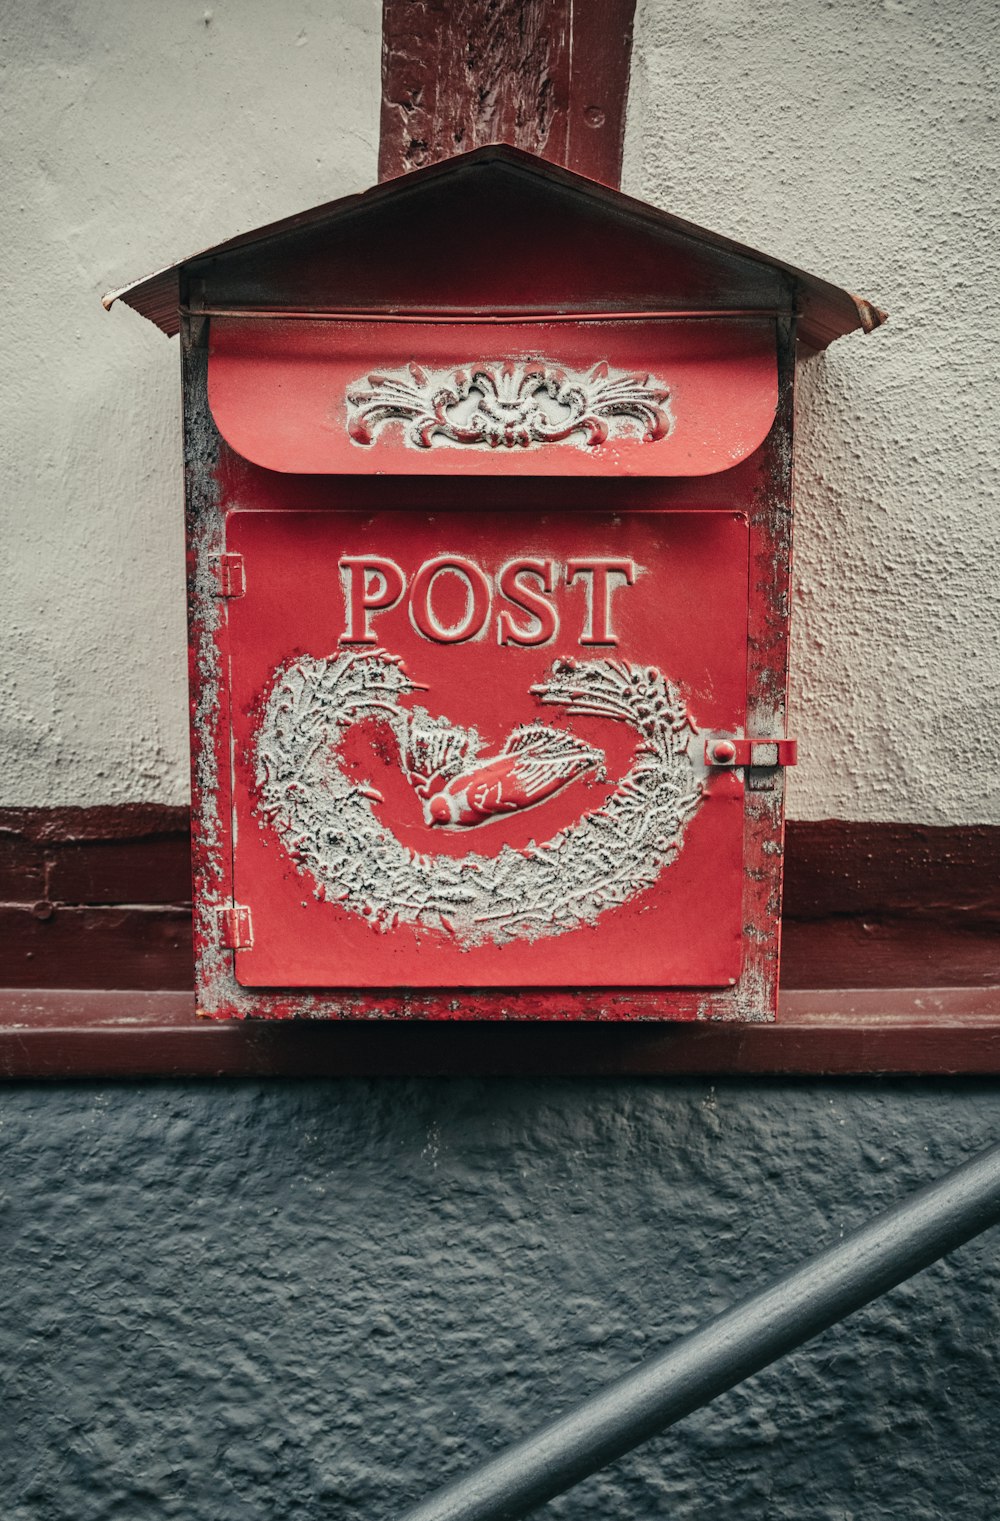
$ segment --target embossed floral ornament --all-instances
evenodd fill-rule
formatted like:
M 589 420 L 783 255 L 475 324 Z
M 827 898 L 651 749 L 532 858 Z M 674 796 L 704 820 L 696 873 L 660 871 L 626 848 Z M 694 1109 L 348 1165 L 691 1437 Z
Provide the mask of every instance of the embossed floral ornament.
M 587 924 L 651 886 L 681 850 L 684 828 L 700 802 L 701 788 L 690 753 L 694 729 L 679 692 L 658 670 L 613 660 L 557 659 L 545 681 L 530 689 L 543 705 L 630 725 L 639 738 L 632 766 L 608 799 L 550 838 L 518 849 L 505 845 L 498 854 L 437 855 L 415 851 L 399 840 L 373 806 L 381 801 L 369 784 L 352 779 L 340 764 L 338 745 L 353 724 L 376 716 L 389 721 L 396 735 L 401 765 L 412 779 L 458 777 L 483 745 L 478 734 L 401 703 L 416 688 L 398 658 L 381 649 L 320 658 L 298 657 L 278 672 L 263 718 L 256 749 L 259 811 L 272 825 L 295 865 L 314 880 L 316 893 L 387 932 L 402 924 L 449 933 L 464 948 L 490 941 L 497 945 L 566 933 Z
M 436 444 L 488 448 L 524 448 L 567 441 L 584 448 L 602 444 L 610 437 L 638 436 L 648 444 L 668 435 L 671 425 L 668 387 L 650 376 L 614 371 L 603 361 L 584 374 L 544 362 L 483 363 L 451 371 L 429 371 L 414 363 L 393 371 L 374 373 L 347 388 L 348 432 L 355 443 L 369 447 L 388 423 L 403 423 L 405 443 L 424 450 Z

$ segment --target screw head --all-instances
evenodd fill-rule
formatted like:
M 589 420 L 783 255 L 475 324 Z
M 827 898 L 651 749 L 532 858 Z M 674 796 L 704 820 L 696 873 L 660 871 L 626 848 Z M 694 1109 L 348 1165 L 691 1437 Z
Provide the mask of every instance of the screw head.
M 718 740 L 713 743 L 711 753 L 713 764 L 730 765 L 735 761 L 736 753 L 736 747 L 732 741 L 726 740 Z

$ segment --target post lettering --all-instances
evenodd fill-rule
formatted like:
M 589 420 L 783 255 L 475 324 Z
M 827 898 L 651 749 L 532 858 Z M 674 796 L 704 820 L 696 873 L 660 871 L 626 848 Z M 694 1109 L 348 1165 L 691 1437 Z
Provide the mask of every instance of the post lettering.
M 339 642 L 343 644 L 357 643 L 366 644 L 378 642 L 371 625 L 371 614 L 376 611 L 388 610 L 397 605 L 405 591 L 405 579 L 400 567 L 390 560 L 376 557 L 344 556 L 339 561 L 346 606 L 346 629 Z
M 555 582 L 555 568 L 552 560 L 518 559 L 507 563 L 502 567 L 498 577 L 498 590 L 514 607 L 528 614 L 532 622 L 526 627 L 518 624 L 506 609 L 499 613 L 497 624 L 498 643 L 502 645 L 510 643 L 525 646 L 543 645 L 555 638 L 559 627 L 559 619 L 555 606 L 537 590 L 521 581 L 524 576 L 534 577 L 540 584 L 542 592 L 552 593 Z
M 627 586 L 635 585 L 636 569 L 634 561 L 626 559 L 580 558 L 567 561 L 566 572 L 567 585 L 571 585 L 577 576 L 585 578 L 587 609 L 585 625 L 579 641 L 581 645 L 616 645 L 618 640 L 612 629 L 612 576 L 621 578 Z
M 339 639 L 340 645 L 375 644 L 383 637 L 373 627 L 375 616 L 393 610 L 403 601 L 413 629 L 424 638 L 442 644 L 457 644 L 482 638 L 490 622 L 495 598 L 504 604 L 497 608 L 494 626 L 499 646 L 534 647 L 553 643 L 564 627 L 565 609 L 560 609 L 559 592 L 582 580 L 585 594 L 581 632 L 575 638 L 581 646 L 615 646 L 618 642 L 613 619 L 613 594 L 622 585 L 633 586 L 641 570 L 632 559 L 593 556 L 570 558 L 564 565 L 551 558 L 523 557 L 507 561 L 491 574 L 470 558 L 442 554 L 424 561 L 412 576 L 392 559 L 371 555 L 344 555 L 338 561 L 344 596 L 345 628 Z
M 462 642 L 476 637 L 482 632 L 489 616 L 492 594 L 490 582 L 480 568 L 472 561 L 459 557 L 441 556 L 423 563 L 413 579 L 410 596 L 410 616 L 415 627 L 425 638 L 446 643 Z M 433 587 L 443 576 L 457 576 L 464 584 L 466 606 L 456 623 L 446 624 L 439 619 L 433 608 Z

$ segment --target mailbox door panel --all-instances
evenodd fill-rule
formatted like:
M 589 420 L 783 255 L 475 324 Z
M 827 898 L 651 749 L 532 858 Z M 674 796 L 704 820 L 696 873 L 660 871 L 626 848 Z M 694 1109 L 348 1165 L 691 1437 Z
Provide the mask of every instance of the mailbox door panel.
M 542 987 L 728 987 L 741 973 L 744 813 L 742 772 L 705 770 L 704 736 L 745 732 L 749 531 L 745 514 L 726 510 L 552 510 L 527 480 L 521 505 L 511 512 L 295 509 L 230 512 L 225 549 L 243 557 L 244 593 L 228 603 L 235 900 L 252 911 L 253 943 L 234 952 L 237 981 L 247 988 Z

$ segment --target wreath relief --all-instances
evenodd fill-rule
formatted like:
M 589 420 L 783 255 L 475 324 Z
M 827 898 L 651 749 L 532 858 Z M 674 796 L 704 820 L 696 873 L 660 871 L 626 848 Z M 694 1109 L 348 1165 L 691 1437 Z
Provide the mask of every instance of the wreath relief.
M 470 833 L 516 811 L 535 806 L 587 772 L 604 778 L 604 754 L 569 731 L 537 722 L 516 727 L 497 754 L 489 755 L 478 733 L 401 701 L 419 690 L 399 658 L 380 648 L 320 658 L 298 657 L 279 671 L 266 707 L 256 746 L 257 806 L 298 868 L 314 880 L 316 893 L 388 932 L 400 925 L 446 932 L 464 948 L 562 934 L 587 924 L 651 886 L 680 851 L 686 823 L 698 807 L 702 790 L 690 752 L 694 727 L 678 689 L 656 669 L 615 660 L 558 658 L 544 681 L 529 689 L 542 705 L 573 715 L 594 715 L 630 726 L 639 738 L 631 768 L 606 801 L 548 839 L 487 856 L 472 852 L 460 857 L 414 851 L 398 839 L 375 809 L 381 798 L 370 785 L 352 779 L 339 762 L 338 746 L 352 726 L 369 717 L 388 721 L 396 737 L 402 770 L 419 796 L 427 825 Z

